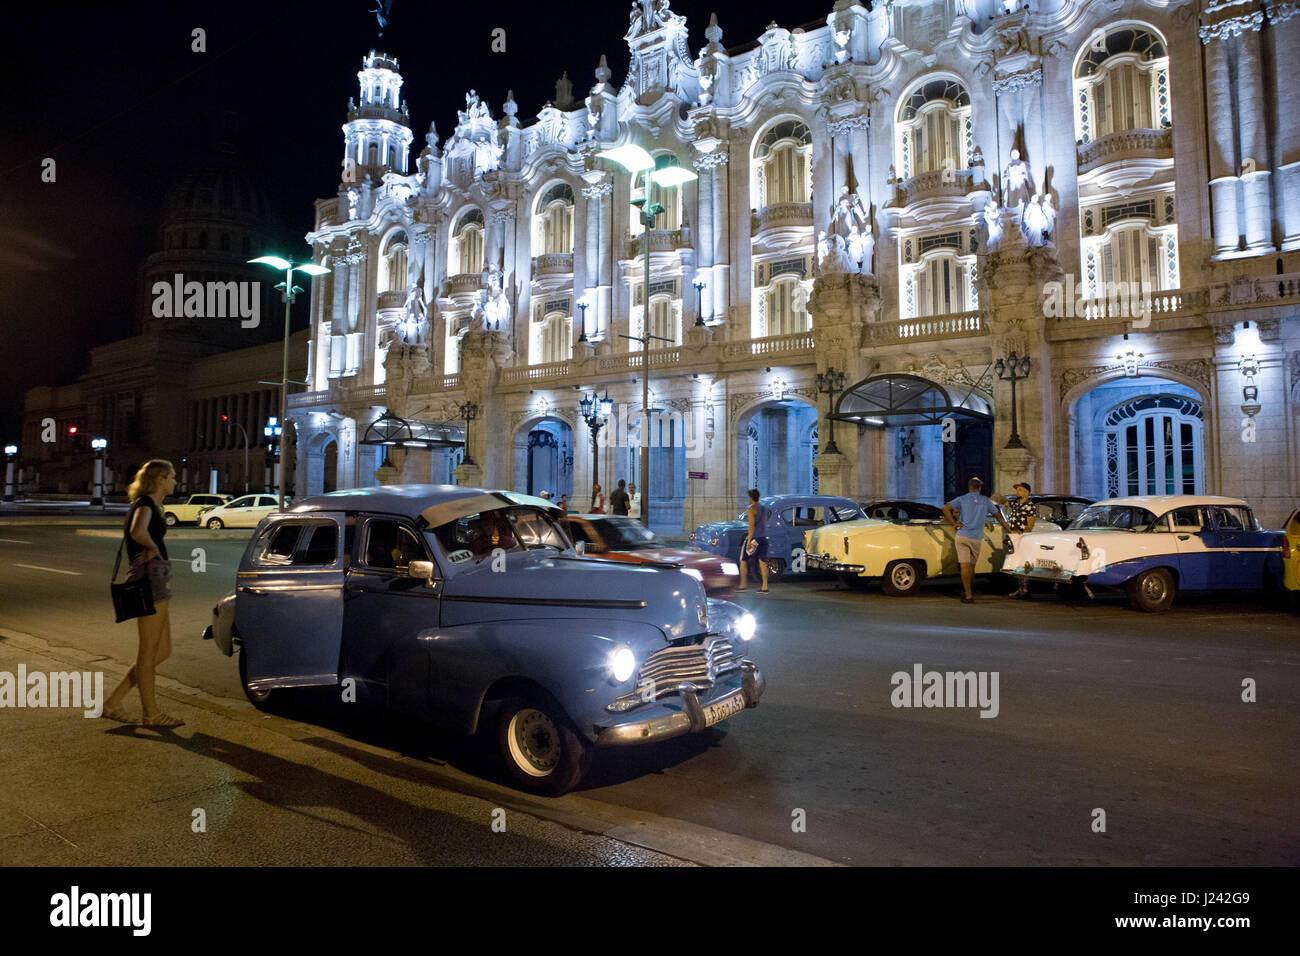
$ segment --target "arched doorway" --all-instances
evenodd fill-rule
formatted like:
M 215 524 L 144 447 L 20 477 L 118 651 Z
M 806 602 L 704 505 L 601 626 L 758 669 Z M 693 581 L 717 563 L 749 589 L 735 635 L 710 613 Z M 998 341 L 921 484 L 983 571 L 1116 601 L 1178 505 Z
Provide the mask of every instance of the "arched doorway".
M 737 496 L 743 506 L 749 488 L 757 488 L 761 494 L 807 494 L 816 491 L 815 459 L 817 455 L 818 417 L 816 408 L 802 401 L 786 399 L 764 403 L 751 410 L 738 422 L 737 479 Z
M 516 438 L 515 490 L 538 496 L 544 491 L 548 492 L 552 500 L 558 500 L 561 495 L 566 495 L 573 501 L 573 473 L 574 449 L 572 428 L 563 420 L 556 418 L 545 418 L 521 426 Z
M 993 423 L 990 396 L 973 387 L 950 388 L 918 376 L 907 374 L 889 374 L 871 377 L 846 389 L 835 402 L 834 418 L 885 432 L 885 497 L 940 504 L 964 493 L 970 477 L 981 477 L 988 484 L 993 478 Z
M 338 454 L 338 442 L 330 438 L 323 451 L 322 493 L 327 493 L 337 490 Z
M 661 533 L 678 534 L 683 529 L 688 480 L 686 470 L 686 420 L 681 412 L 661 407 L 652 407 L 650 414 L 649 454 L 650 494 L 649 528 Z M 611 449 L 613 469 L 611 473 L 611 486 L 606 489 L 607 496 L 617 485 L 617 480 L 624 479 L 631 485 L 640 485 L 641 439 L 639 408 L 628 420 L 625 449 Z
M 1145 376 L 1119 378 L 1099 385 L 1082 395 L 1073 405 L 1072 466 L 1076 492 L 1096 499 L 1157 494 L 1202 494 L 1204 489 L 1204 414 L 1202 398 L 1195 389 L 1172 380 Z

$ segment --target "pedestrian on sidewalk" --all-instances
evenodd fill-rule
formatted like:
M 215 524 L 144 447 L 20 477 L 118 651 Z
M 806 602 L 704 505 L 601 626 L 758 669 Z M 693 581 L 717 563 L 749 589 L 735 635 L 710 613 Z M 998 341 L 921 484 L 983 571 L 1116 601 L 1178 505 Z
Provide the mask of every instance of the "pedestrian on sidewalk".
M 964 593 L 962 603 L 969 604 L 974 603 L 972 589 L 974 570 L 983 546 L 984 528 L 988 516 L 991 512 L 1005 531 L 1010 529 L 997 504 L 982 494 L 982 480 L 973 476 L 968 483 L 968 493 L 943 504 L 943 514 L 947 523 L 957 526 L 955 545 Z
M 610 495 L 610 502 L 612 514 L 626 516 L 628 512 L 629 497 L 626 488 L 626 481 L 619 478 L 616 490 Z
M 126 694 L 138 686 L 143 710 L 142 724 L 149 727 L 170 728 L 182 725 L 183 721 L 165 713 L 158 707 L 155 691 L 156 667 L 169 657 L 171 650 L 169 607 L 172 574 L 164 541 L 166 525 L 161 501 L 175 489 L 176 475 L 171 462 L 154 458 L 140 468 L 128 489 L 130 505 L 124 525 L 125 546 L 131 565 L 128 580 L 148 579 L 156 613 L 137 618 L 138 646 L 136 662 L 106 700 L 103 711 L 104 716 L 123 723 L 133 723 L 122 708 Z
M 1008 555 L 1004 562 L 1015 561 L 1020 552 L 1020 543 L 1025 533 L 1032 532 L 1036 519 L 1037 506 L 1029 500 L 1031 486 L 1024 481 L 1013 485 L 1014 496 L 1010 498 L 1003 510 L 1010 530 L 1007 536 L 1008 546 Z M 1018 589 L 1013 596 L 1017 599 L 1030 599 L 1029 580 L 1027 576 L 1017 574 Z
M 641 496 L 637 491 L 635 485 L 628 485 L 629 497 L 629 506 L 628 513 L 630 517 L 641 518 Z
M 600 486 L 597 482 L 593 487 L 590 512 L 596 514 L 605 514 L 605 497 Z
M 759 491 L 751 488 L 748 493 L 750 503 L 746 510 L 747 528 L 747 535 L 741 547 L 740 560 L 740 583 L 737 590 L 747 590 L 747 568 L 752 565 L 755 578 L 761 576 L 762 586 L 759 593 L 769 593 L 769 568 L 766 560 L 768 553 L 768 538 L 766 532 L 766 526 L 770 511 L 759 503 Z

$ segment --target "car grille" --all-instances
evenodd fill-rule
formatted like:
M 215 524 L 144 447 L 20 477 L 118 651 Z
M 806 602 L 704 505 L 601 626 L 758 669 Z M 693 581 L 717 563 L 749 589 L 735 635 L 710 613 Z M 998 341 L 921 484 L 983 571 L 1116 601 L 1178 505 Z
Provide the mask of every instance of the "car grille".
M 646 681 L 653 681 L 656 697 L 677 692 L 677 685 L 682 682 L 688 682 L 701 689 L 712 687 L 717 676 L 740 666 L 740 657 L 734 651 L 729 641 L 717 636 L 700 644 L 667 647 L 653 653 L 641 667 L 638 676 L 638 685 L 644 687 Z

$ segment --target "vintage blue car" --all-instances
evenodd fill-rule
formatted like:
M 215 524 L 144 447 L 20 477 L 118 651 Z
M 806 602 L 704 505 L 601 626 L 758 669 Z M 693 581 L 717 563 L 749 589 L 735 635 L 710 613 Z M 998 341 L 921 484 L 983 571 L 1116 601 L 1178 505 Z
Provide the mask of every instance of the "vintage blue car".
M 829 523 L 865 518 L 859 505 L 850 499 L 836 496 L 808 495 L 776 495 L 759 498 L 759 504 L 771 510 L 767 525 L 769 565 L 777 574 L 794 563 L 794 551 L 803 547 L 804 532 Z M 747 533 L 746 513 L 743 509 L 735 521 L 716 521 L 700 525 L 689 536 L 689 543 L 696 548 L 739 561 L 741 547 Z
M 735 604 L 707 598 L 700 582 L 677 570 L 579 557 L 561 526 L 559 509 L 539 497 L 453 486 L 404 485 L 326 493 L 262 521 L 240 562 L 235 591 L 223 598 L 206 633 L 228 657 L 238 650 L 241 681 L 252 703 L 264 709 L 297 687 L 339 687 L 341 700 L 378 701 L 390 709 L 465 733 L 474 733 L 484 720 L 495 720 L 500 753 L 517 784 L 539 793 L 560 794 L 579 784 L 597 747 L 641 744 L 702 730 L 758 703 L 766 682 L 744 652 L 756 629 L 754 617 Z

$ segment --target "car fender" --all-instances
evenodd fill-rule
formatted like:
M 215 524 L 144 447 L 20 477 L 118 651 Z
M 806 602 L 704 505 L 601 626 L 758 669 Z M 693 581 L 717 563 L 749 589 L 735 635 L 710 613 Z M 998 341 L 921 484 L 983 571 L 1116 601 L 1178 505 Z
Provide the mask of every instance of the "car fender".
M 203 635 L 204 639 L 211 639 L 222 653 L 228 657 L 233 656 L 235 632 L 234 628 L 236 592 L 232 590 L 220 599 L 213 608 L 211 623 Z
M 392 666 L 402 672 L 426 673 L 425 700 L 392 700 L 398 709 L 427 712 L 436 723 L 467 733 L 475 733 L 486 696 L 493 685 L 505 680 L 523 680 L 539 686 L 557 701 L 585 737 L 594 741 L 596 724 L 609 714 L 604 707 L 615 698 L 636 689 L 636 672 L 625 682 L 617 683 L 606 673 L 607 654 L 620 644 L 630 646 L 639 664 L 652 652 L 668 645 L 662 631 L 653 625 L 624 621 L 583 618 L 552 618 L 537 620 L 500 620 L 429 629 L 413 636 L 404 653 L 394 654 Z M 390 681 L 390 694 L 419 693 L 410 680 Z
M 1177 583 L 1179 576 L 1177 564 L 1178 558 L 1177 553 L 1154 553 L 1110 562 L 1099 570 L 1087 575 L 1087 584 L 1114 587 L 1122 586 L 1141 573 L 1156 568 L 1167 568 Z

